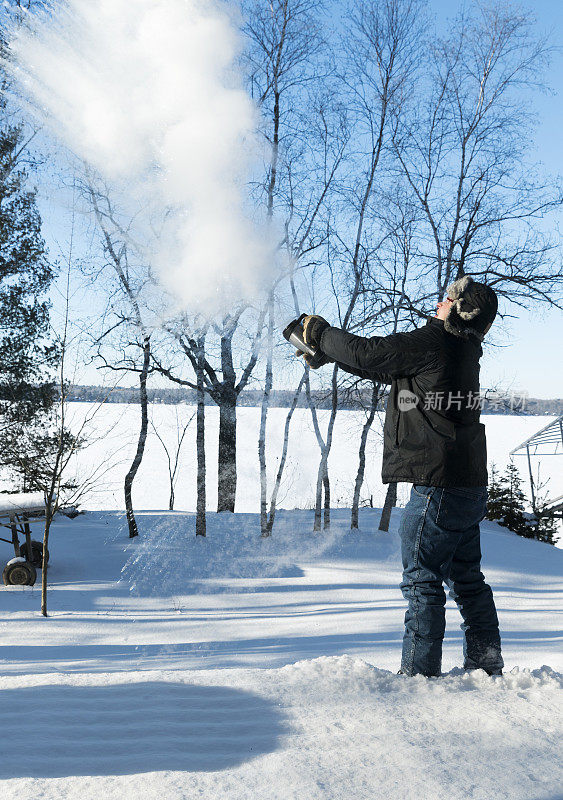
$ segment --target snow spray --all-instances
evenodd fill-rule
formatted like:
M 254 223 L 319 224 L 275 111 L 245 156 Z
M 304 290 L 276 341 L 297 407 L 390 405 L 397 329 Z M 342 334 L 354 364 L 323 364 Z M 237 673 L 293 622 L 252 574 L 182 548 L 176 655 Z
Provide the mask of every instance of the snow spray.
M 50 11 L 30 16 L 27 25 L 14 33 L 10 46 L 12 59 L 8 67 L 22 94 L 52 133 L 107 183 L 137 209 L 138 239 L 149 243 L 150 262 L 178 306 L 214 311 L 241 298 L 252 297 L 265 283 L 273 252 L 263 231 L 257 232 L 245 208 L 246 188 L 256 148 L 257 110 L 242 86 L 234 65 L 239 51 L 238 34 L 228 14 L 207 0 L 68 0 Z

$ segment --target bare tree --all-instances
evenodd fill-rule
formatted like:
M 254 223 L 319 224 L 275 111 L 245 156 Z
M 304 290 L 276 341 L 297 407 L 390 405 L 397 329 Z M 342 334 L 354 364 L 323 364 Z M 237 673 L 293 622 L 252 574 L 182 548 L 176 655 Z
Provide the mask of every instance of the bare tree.
M 365 0 L 358 0 L 348 22 L 344 47 L 348 55 L 347 69 L 341 77 L 355 125 L 354 177 L 350 175 L 348 191 L 342 193 L 342 205 L 332 224 L 333 230 L 327 248 L 327 263 L 335 292 L 340 328 L 350 328 L 357 302 L 361 295 L 365 271 L 371 250 L 377 250 L 380 245 L 374 238 L 374 231 L 367 231 L 367 221 L 374 192 L 376 172 L 382 169 L 382 160 L 391 139 L 390 123 L 397 107 L 401 105 L 419 56 L 421 31 L 420 4 L 415 0 L 387 0 L 377 5 Z M 328 463 L 338 406 L 339 367 L 335 365 L 332 372 L 331 385 L 331 409 L 317 476 L 314 529 L 321 528 L 323 480 L 328 472 Z M 330 506 L 325 497 L 324 527 L 330 526 Z M 375 236 L 385 239 L 388 234 L 375 232 Z M 337 230 L 340 218 L 345 223 Z M 347 301 L 342 303 L 343 293 Z
M 541 177 L 528 158 L 533 112 L 532 93 L 538 89 L 550 52 L 546 41 L 535 34 L 533 16 L 511 5 L 475 3 L 453 21 L 446 37 L 435 37 L 427 42 L 427 55 L 417 78 L 415 99 L 398 110 L 394 122 L 394 150 L 402 174 L 421 213 L 417 233 L 418 257 L 427 264 L 434 299 L 442 296 L 448 284 L 468 272 L 484 280 L 517 305 L 526 306 L 533 300 L 556 304 L 563 282 L 563 276 L 553 237 L 545 233 L 547 226 L 543 219 L 562 204 L 562 192 L 552 180 Z
M 69 348 L 72 343 L 70 337 L 70 279 L 73 262 L 74 212 L 69 249 L 66 278 L 65 307 L 61 330 L 56 331 L 60 355 L 58 370 L 58 385 L 59 397 L 55 415 L 51 426 L 55 441 L 55 447 L 43 448 L 40 441 L 32 440 L 26 449 L 22 442 L 22 453 L 27 449 L 26 458 L 32 451 L 35 462 L 36 484 L 33 488 L 42 490 L 45 498 L 45 521 L 43 537 L 41 565 L 42 573 L 41 598 L 41 614 L 47 616 L 48 563 L 49 559 L 48 549 L 51 526 L 54 518 L 60 508 L 67 504 L 76 505 L 80 500 L 97 482 L 107 467 L 105 463 L 94 467 L 89 475 L 81 475 L 78 479 L 68 480 L 69 469 L 78 451 L 83 445 L 85 435 L 89 425 L 98 413 L 111 393 L 112 387 L 108 389 L 104 396 L 83 418 L 77 430 L 70 432 L 67 423 L 68 391 L 67 378 L 67 361 Z
M 104 463 L 96 465 L 88 474 L 69 479 L 69 469 L 79 449 L 83 447 L 87 430 L 104 405 L 112 390 L 108 389 L 103 397 L 84 417 L 77 430 L 70 432 L 67 422 L 68 392 L 65 376 L 65 363 L 67 352 L 68 316 L 67 312 L 61 348 L 59 395 L 59 402 L 53 428 L 56 440 L 56 448 L 46 453 L 36 448 L 37 471 L 44 479 L 37 484 L 45 494 L 45 519 L 42 548 L 41 614 L 47 617 L 48 564 L 49 556 L 48 551 L 50 532 L 54 517 L 62 507 L 76 505 L 95 487 L 104 474 L 111 466 Z
M 111 292 L 107 309 L 102 319 L 103 330 L 96 338 L 97 357 L 105 369 L 121 373 L 134 373 L 138 375 L 141 419 L 135 454 L 124 480 L 124 498 L 130 539 L 136 537 L 138 532 L 132 501 L 132 487 L 144 454 L 148 430 L 148 404 L 147 381 L 151 368 L 151 331 L 144 318 L 143 290 L 152 283 L 150 268 L 142 265 L 140 270 L 134 269 L 130 259 L 131 241 L 128 230 L 120 221 L 107 189 L 97 187 L 91 178 L 84 187 L 84 193 L 92 208 L 102 237 L 102 247 L 106 259 L 103 270 L 108 267 L 113 275 L 115 291 Z M 112 344 L 109 358 L 105 346 L 108 342 Z M 121 338 L 116 345 L 115 337 L 117 333 Z
M 187 431 L 196 414 L 192 414 L 187 421 L 180 419 L 177 405 L 175 408 L 175 430 L 176 438 L 173 446 L 170 446 L 160 433 L 157 425 L 155 424 L 154 417 L 150 420 L 151 427 L 155 435 L 159 441 L 166 454 L 170 488 L 169 499 L 169 510 L 174 510 L 175 498 L 175 488 L 179 464 L 180 455 Z
M 367 409 L 366 418 L 362 427 L 358 457 L 358 467 L 355 479 L 351 513 L 351 529 L 358 529 L 359 525 L 359 517 L 360 495 L 365 475 L 366 453 L 368 435 L 374 421 L 381 395 L 381 386 L 377 383 L 373 383 L 370 403 Z
M 380 332 L 395 333 L 423 315 L 423 309 L 428 297 L 420 292 L 421 271 L 417 263 L 416 253 L 413 253 L 413 234 L 416 212 L 407 196 L 392 185 L 390 189 L 379 193 L 379 201 L 370 213 L 382 237 L 377 247 L 368 255 L 363 273 L 358 305 L 361 306 L 358 325 L 363 335 Z M 352 504 L 351 527 L 357 529 L 359 516 L 359 496 L 365 468 L 365 452 L 368 434 L 374 421 L 378 404 L 383 395 L 383 385 L 374 384 L 365 422 L 361 434 L 358 467 Z M 396 502 L 397 486 L 393 482 L 388 487 L 379 530 L 387 530 L 391 511 Z
M 205 344 L 209 323 L 199 318 L 192 318 L 194 328 L 190 335 L 187 334 L 187 315 L 181 328 L 186 339 L 181 341 L 184 352 L 188 355 L 191 366 L 195 375 L 195 384 L 191 379 L 182 377 L 182 367 L 170 364 L 174 356 L 169 357 L 167 367 L 163 364 L 153 348 L 152 357 L 155 370 L 166 376 L 173 382 L 179 385 L 195 389 L 196 393 L 196 508 L 195 535 L 199 537 L 205 537 L 207 528 L 206 505 L 207 496 L 206 489 L 206 459 L 205 438 L 206 416 L 206 396 L 208 396 L 209 383 L 206 377 L 206 360 Z M 179 335 L 174 327 L 168 332 L 177 339 Z
M 70 263 L 72 256 L 72 244 L 71 247 L 67 277 L 67 289 L 65 314 L 61 345 L 60 370 L 60 416 L 57 433 L 57 445 L 53 465 L 47 483 L 45 495 L 45 521 L 42 551 L 42 566 L 41 609 L 42 616 L 47 617 L 48 555 L 48 550 L 50 530 L 53 518 L 58 509 L 61 500 L 60 491 L 64 469 L 70 455 L 72 455 L 74 442 L 68 443 L 65 419 L 65 363 L 69 316 L 69 291 Z
M 206 537 L 206 463 L 205 440 L 205 379 L 204 374 L 205 364 L 205 331 L 198 336 L 196 343 L 195 363 L 197 396 L 196 429 L 197 472 L 196 485 L 197 495 L 196 504 L 196 536 Z
M 165 325 L 165 329 L 175 346 L 176 350 L 188 363 L 196 376 L 198 375 L 198 362 L 203 367 L 202 380 L 203 391 L 219 406 L 218 483 L 217 511 L 235 511 L 237 477 L 236 454 L 237 430 L 237 404 L 240 394 L 248 384 L 258 360 L 260 344 L 267 306 L 256 312 L 256 324 L 244 342 L 240 322 L 242 315 L 252 310 L 250 306 L 241 304 L 235 311 L 224 314 L 220 321 L 206 323 L 206 350 L 202 353 L 200 341 L 202 326 L 201 320 L 193 319 L 186 314 Z M 197 385 L 191 377 L 183 377 L 183 363 L 177 366 L 163 364 L 161 359 L 154 358 L 155 368 L 173 382 L 198 390 Z M 218 340 L 215 353 L 208 342 L 209 332 L 213 332 Z M 238 376 L 235 360 L 235 349 L 242 363 Z M 233 342 L 238 329 L 239 336 L 238 346 Z
M 309 79 L 308 61 L 318 46 L 318 38 L 312 29 L 313 11 L 320 5 L 312 0 L 254 0 L 242 4 L 247 17 L 243 28 L 249 45 L 243 59 L 252 95 L 263 111 L 271 114 L 271 125 L 264 132 L 269 148 L 264 182 L 253 188 L 264 204 L 266 222 L 271 223 L 279 190 L 280 172 L 280 150 L 285 144 L 286 116 L 292 107 L 283 108 L 284 96 Z M 204 359 L 203 388 L 219 407 L 218 494 L 217 511 L 234 511 L 236 496 L 236 407 L 241 391 L 248 385 L 258 360 L 266 320 L 266 368 L 264 397 L 261 410 L 261 423 L 258 448 L 260 465 L 262 531 L 266 532 L 266 423 L 269 400 L 273 379 L 273 339 L 275 324 L 275 289 L 281 280 L 277 275 L 270 289 L 263 309 L 257 312 L 257 329 L 248 339 L 248 357 L 241 367 L 241 377 L 237 377 L 232 343 L 236 340 L 241 351 L 243 340 L 240 334 L 241 321 L 252 309 L 245 305 L 223 315 L 222 319 L 211 324 L 210 329 L 219 339 L 219 351 L 216 355 L 219 366 L 215 366 L 212 343 L 207 338 L 207 352 Z M 195 371 L 197 344 L 187 318 L 183 317 L 169 331 Z M 193 381 L 178 376 L 178 372 L 160 364 L 164 374 L 183 385 L 194 386 Z
M 273 529 L 277 507 L 277 502 L 279 493 L 286 464 L 289 442 L 290 425 L 305 382 L 305 374 L 303 374 L 294 392 L 292 400 L 285 420 L 283 441 L 281 454 L 276 475 L 273 486 L 270 501 L 269 510 L 266 517 L 266 523 L 265 530 L 262 530 L 262 536 L 267 536 L 271 535 Z
M 269 146 L 269 158 L 265 165 L 264 180 L 255 187 L 256 200 L 264 203 L 267 221 L 271 224 L 274 214 L 284 222 L 285 235 L 282 247 L 289 260 L 289 274 L 295 299 L 293 275 L 322 243 L 318 223 L 325 200 L 343 158 L 345 138 L 342 114 L 326 90 L 327 70 L 322 60 L 327 51 L 318 24 L 324 5 L 316 0 L 251 0 L 243 5 L 247 17 L 245 28 L 248 44 L 245 54 L 245 62 L 252 94 L 262 111 L 264 122 L 262 133 Z M 274 334 L 276 326 L 276 287 L 283 283 L 279 275 L 269 293 L 265 345 L 266 359 L 258 444 L 260 475 L 260 513 L 262 536 L 270 535 L 274 515 L 268 514 L 267 447 L 267 419 L 273 382 Z M 278 475 L 269 505 L 275 504 L 279 486 Z M 286 464 L 283 456 L 279 464 Z M 290 409 L 288 421 L 294 412 Z

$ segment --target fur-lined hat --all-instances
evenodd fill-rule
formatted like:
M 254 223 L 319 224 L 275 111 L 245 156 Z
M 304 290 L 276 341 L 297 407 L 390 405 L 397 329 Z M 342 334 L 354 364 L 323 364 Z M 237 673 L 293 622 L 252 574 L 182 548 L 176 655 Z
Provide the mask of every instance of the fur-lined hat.
M 447 297 L 453 301 L 444 323 L 445 330 L 454 335 L 468 340 L 472 336 L 482 341 L 485 334 L 494 320 L 498 309 L 498 301 L 497 296 L 493 289 L 485 284 L 476 282 L 470 276 L 465 276 L 455 282 L 447 288 Z

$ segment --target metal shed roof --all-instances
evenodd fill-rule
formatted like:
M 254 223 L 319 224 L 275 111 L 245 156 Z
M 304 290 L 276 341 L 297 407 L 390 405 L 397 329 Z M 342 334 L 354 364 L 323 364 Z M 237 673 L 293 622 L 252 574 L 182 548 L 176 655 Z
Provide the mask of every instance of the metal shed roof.
M 510 455 L 524 455 L 522 451 L 529 452 L 530 455 L 556 455 L 563 454 L 563 415 L 561 415 L 519 445 L 510 452 Z

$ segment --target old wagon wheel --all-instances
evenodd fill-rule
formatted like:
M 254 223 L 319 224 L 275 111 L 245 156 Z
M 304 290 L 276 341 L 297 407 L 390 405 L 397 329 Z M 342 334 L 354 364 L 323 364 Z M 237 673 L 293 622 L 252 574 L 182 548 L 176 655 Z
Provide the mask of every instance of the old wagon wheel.
M 27 541 L 20 545 L 20 554 L 27 562 L 31 563 L 36 567 L 41 567 L 43 555 L 43 543 L 32 539 L 31 544 L 31 558 L 28 550 Z M 49 552 L 47 549 L 47 563 L 49 560 Z
M 33 564 L 25 561 L 13 559 L 5 566 L 3 573 L 3 581 L 5 585 L 27 585 L 31 586 L 35 583 L 37 575 L 36 570 Z

